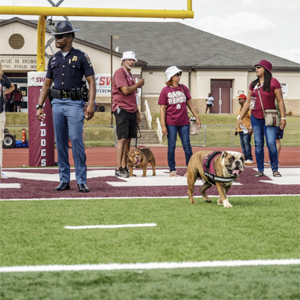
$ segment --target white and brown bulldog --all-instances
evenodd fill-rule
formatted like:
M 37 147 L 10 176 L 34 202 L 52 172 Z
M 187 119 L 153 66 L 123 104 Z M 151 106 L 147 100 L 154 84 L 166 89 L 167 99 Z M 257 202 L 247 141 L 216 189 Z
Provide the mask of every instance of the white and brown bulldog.
M 216 152 L 208 150 L 204 151 L 200 151 L 192 155 L 188 165 L 187 171 L 188 195 L 191 203 L 196 203 L 193 197 L 194 185 L 198 177 L 203 181 L 203 186 L 199 189 L 206 202 L 211 202 L 206 193 L 206 190 L 215 184 L 219 193 L 218 205 L 223 205 L 228 208 L 233 207 L 227 198 L 227 194 L 232 184 L 244 170 L 245 156 L 241 153 L 232 151 Z

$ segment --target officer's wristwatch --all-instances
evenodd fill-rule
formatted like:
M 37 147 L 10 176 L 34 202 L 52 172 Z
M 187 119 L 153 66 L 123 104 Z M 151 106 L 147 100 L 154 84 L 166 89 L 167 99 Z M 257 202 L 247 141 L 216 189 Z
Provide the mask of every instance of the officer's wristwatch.
M 37 104 L 36 107 L 36 109 L 42 108 L 44 106 Z

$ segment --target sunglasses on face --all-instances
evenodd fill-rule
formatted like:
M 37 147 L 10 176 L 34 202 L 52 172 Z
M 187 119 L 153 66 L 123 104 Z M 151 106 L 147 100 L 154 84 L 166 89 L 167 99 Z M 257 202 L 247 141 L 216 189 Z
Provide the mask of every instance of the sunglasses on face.
M 63 37 L 70 37 L 70 35 L 66 35 L 63 34 L 59 35 L 55 35 L 55 39 L 59 39 L 58 40 L 65 38 Z
M 173 76 L 179 77 L 183 74 L 181 73 L 177 73 Z
M 257 65 L 256 68 L 257 69 L 259 69 L 263 67 L 261 65 Z

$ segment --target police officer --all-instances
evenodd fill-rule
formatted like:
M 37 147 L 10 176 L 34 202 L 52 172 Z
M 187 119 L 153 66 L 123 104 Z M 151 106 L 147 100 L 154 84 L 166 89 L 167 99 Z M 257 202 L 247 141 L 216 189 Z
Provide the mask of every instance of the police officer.
M 51 103 L 52 107 L 54 129 L 57 148 L 60 183 L 54 190 L 59 191 L 70 190 L 70 167 L 68 155 L 68 141 L 70 136 L 75 167 L 76 179 L 78 186 L 79 192 L 90 192 L 86 184 L 87 178 L 86 158 L 82 136 L 84 119 L 90 120 L 94 115 L 95 89 L 95 79 L 94 72 L 90 58 L 86 53 L 72 47 L 75 36 L 74 32 L 79 30 L 73 28 L 70 22 L 66 21 L 61 21 L 56 24 L 54 35 L 55 37 L 55 46 L 60 49 L 49 61 L 46 77 L 39 98 L 36 116 L 39 121 L 43 121 L 45 117 L 43 113 L 43 105 L 49 92 L 50 99 L 53 98 Z M 89 101 L 86 108 L 82 91 L 83 83 L 82 79 L 84 74 L 89 86 Z M 50 87 L 54 81 L 54 87 Z

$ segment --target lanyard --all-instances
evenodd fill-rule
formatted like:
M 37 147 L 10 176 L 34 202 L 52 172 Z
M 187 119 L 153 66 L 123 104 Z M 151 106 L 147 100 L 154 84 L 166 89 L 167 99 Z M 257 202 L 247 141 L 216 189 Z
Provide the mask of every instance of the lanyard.
M 124 67 L 122 65 L 122 67 L 127 74 L 130 79 L 134 84 L 135 82 L 134 75 L 132 78 L 130 75 Z

